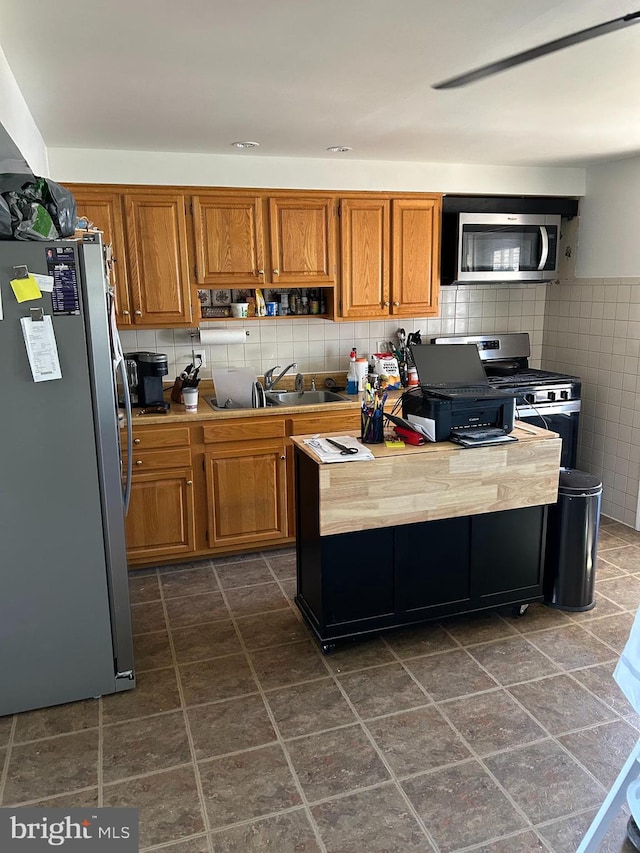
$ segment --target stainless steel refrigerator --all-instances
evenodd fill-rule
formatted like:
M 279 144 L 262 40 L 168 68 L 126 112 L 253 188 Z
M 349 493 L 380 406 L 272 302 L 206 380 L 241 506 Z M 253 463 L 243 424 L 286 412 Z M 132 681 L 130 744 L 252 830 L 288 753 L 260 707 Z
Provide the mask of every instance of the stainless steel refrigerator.
M 0 716 L 131 689 L 135 684 L 124 531 L 121 463 L 115 373 L 119 344 L 110 312 L 102 245 L 97 235 L 88 235 L 89 242 L 66 241 L 44 242 L 0 241 L 0 295 L 3 309 L 0 321 L 0 693 Z M 28 356 L 21 318 L 27 318 L 26 329 L 49 320 L 55 335 L 61 378 L 36 382 Z M 50 276 L 41 283 L 53 290 L 34 300 L 18 302 L 10 281 L 25 285 L 25 273 Z M 46 380 L 46 370 L 34 374 Z

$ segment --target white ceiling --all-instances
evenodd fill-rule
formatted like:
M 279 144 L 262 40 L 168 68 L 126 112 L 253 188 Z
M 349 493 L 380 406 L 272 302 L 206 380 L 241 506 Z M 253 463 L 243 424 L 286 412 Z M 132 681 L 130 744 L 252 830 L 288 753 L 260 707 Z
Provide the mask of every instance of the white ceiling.
M 260 156 L 327 157 L 327 145 L 350 145 L 354 151 L 334 156 L 353 159 L 519 165 L 578 165 L 640 154 L 640 23 L 457 90 L 435 91 L 431 84 L 480 65 L 640 8 L 640 0 L 279 0 L 110 0 L 106 3 L 71 0 L 0 0 L 0 43 L 47 146 L 231 154 L 233 140 L 258 140 Z

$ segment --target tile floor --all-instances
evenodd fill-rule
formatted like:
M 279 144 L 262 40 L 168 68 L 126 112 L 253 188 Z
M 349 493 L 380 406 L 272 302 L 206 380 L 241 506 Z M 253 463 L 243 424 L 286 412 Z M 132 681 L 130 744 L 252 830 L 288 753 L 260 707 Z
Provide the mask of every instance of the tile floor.
M 131 580 L 138 686 L 133 692 L 0 719 L 0 804 L 139 806 L 141 817 L 141 849 L 183 853 L 319 853 L 411 853 L 417 851 L 516 853 L 573 851 L 638 736 L 640 722 L 610 676 L 640 602 L 640 534 L 604 518 L 600 538 L 596 609 L 571 615 L 535 604 L 522 619 L 512 619 L 509 610 L 389 633 L 323 657 L 293 605 L 295 556 L 290 550 L 134 573 Z M 621 814 L 601 849 L 612 852 L 633 850 L 624 839 L 626 816 Z

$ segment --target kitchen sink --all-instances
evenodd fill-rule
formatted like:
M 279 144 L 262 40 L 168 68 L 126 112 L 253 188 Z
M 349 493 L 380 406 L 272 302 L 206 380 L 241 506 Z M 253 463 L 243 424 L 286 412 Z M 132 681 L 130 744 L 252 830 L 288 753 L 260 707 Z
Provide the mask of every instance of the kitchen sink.
M 309 390 L 307 391 L 270 391 L 266 392 L 267 405 L 285 405 L 289 406 L 304 405 L 309 405 L 334 402 L 346 402 L 347 398 L 334 392 L 326 390 Z
M 217 399 L 214 397 L 207 397 L 206 402 L 216 411 L 228 411 L 233 410 L 246 411 L 251 410 L 251 407 L 247 407 L 231 402 L 231 404 L 227 406 L 218 405 Z M 267 406 L 271 406 L 278 405 L 278 403 L 267 400 Z

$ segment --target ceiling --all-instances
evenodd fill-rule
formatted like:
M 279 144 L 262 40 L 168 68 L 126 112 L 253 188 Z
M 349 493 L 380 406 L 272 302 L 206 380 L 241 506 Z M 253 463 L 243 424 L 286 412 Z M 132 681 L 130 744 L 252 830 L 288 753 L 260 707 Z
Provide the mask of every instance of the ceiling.
M 437 91 L 430 86 L 448 77 L 640 8 L 640 0 L 360 0 L 125 0 L 103 2 L 0 0 L 0 43 L 47 146 L 270 156 L 517 165 L 579 165 L 640 154 L 640 24 L 564 50 L 460 89 Z M 229 147 L 236 140 L 258 141 L 261 147 L 249 153 Z M 328 155 L 325 149 L 333 144 L 353 147 L 348 154 Z

